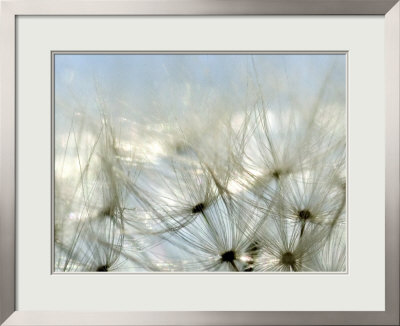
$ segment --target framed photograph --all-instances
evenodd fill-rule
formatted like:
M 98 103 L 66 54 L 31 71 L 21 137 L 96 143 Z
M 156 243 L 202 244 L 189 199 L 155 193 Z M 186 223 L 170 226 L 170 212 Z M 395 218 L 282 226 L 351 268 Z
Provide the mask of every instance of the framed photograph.
M 311 325 L 354 324 L 399 325 L 399 30 L 400 6 L 398 1 L 245 1 L 95 1 L 85 0 L 60 2 L 36 1 L 1 1 L 2 44 L 1 127 L 0 313 L 3 325 Z

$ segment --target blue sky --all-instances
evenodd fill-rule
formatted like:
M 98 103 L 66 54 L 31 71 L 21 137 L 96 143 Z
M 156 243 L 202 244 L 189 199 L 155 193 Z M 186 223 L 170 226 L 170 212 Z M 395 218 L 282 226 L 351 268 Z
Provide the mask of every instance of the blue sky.
M 345 99 L 346 58 L 344 54 L 254 54 L 75 54 L 55 54 L 55 63 L 56 126 L 62 129 L 62 121 L 76 111 L 87 114 L 97 113 L 100 99 L 112 116 L 136 120 L 142 123 L 158 119 L 168 119 L 172 116 L 178 116 L 189 110 L 200 110 L 210 109 L 223 103 L 227 110 L 238 111 L 249 105 L 250 88 L 254 93 L 257 86 L 270 107 L 282 110 L 293 104 L 292 99 L 306 103 L 316 98 L 328 73 L 330 77 L 328 88 L 336 93 L 331 98 Z

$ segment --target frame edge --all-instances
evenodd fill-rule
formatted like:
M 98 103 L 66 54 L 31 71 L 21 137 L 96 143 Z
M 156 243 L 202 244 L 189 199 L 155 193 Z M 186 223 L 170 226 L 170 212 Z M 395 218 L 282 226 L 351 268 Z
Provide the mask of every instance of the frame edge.
M 399 218 L 400 214 L 399 203 L 399 142 L 400 138 L 399 127 L 399 118 L 400 98 L 399 94 L 400 86 L 400 3 L 398 2 L 385 16 L 385 81 L 386 95 L 386 146 L 385 150 L 386 154 L 385 185 L 385 216 L 386 220 L 385 233 L 385 241 L 386 249 L 385 253 L 386 267 L 385 275 L 386 279 L 385 293 L 387 322 L 399 325 L 400 320 L 399 315 L 400 304 L 399 299 L 399 250 L 400 246 L 399 239 Z
M 11 1 L 1 1 L 1 50 L 0 135 L 0 194 L 0 323 L 10 316 L 3 325 L 28 325 L 33 323 L 45 325 L 57 325 L 69 323 L 73 325 L 88 325 L 100 320 L 94 317 L 95 313 L 35 312 L 15 312 L 15 256 L 16 252 L 15 233 L 16 200 L 15 157 L 15 98 L 15 19 L 18 14 L 60 14 L 63 7 L 66 14 L 105 14 L 104 1 L 84 1 L 84 10 L 67 8 L 67 1 L 53 2 L 50 8 L 28 5 L 26 1 L 15 2 Z M 385 17 L 386 85 L 386 112 L 386 263 L 391 260 L 395 267 L 391 269 L 386 268 L 386 280 L 394 283 L 386 282 L 386 312 L 344 312 L 340 318 L 333 312 L 322 312 L 326 318 L 317 317 L 316 312 L 308 312 L 310 324 L 331 323 L 335 320 L 340 323 L 348 324 L 350 318 L 363 315 L 367 324 L 398 325 L 399 321 L 399 155 L 399 68 L 400 64 L 399 49 L 399 33 L 400 6 L 398 0 L 370 1 L 352 1 L 353 9 L 346 14 L 365 14 L 360 5 L 380 2 L 379 10 L 373 14 L 383 14 L 387 12 Z M 127 317 L 122 325 L 133 324 L 132 317 L 136 316 L 134 324 L 151 325 L 189 324 L 188 314 L 192 324 L 223 324 L 224 315 L 230 315 L 235 324 L 243 322 L 243 318 L 234 317 L 238 312 L 133 312 L 110 315 L 116 317 L 120 315 Z M 277 314 L 270 312 L 268 322 L 261 312 L 241 312 L 241 314 L 256 316 L 257 325 L 277 323 Z M 300 10 L 301 5 L 299 1 L 292 5 L 287 14 L 302 14 L 301 10 L 310 13 L 310 8 L 314 1 L 301 1 L 303 5 L 307 2 L 309 7 Z M 160 2 L 153 0 L 146 10 Z M 102 9 L 94 9 L 96 5 L 103 2 Z M 333 13 L 327 6 L 323 14 Z M 268 0 L 264 2 L 274 3 L 279 8 L 278 2 Z M 128 1 L 117 1 L 119 7 Z M 286 321 L 293 325 L 293 320 L 290 316 Z M 109 318 L 104 318 L 101 323 L 105 324 Z M 329 1 L 323 0 L 321 4 L 325 5 Z M 54 3 L 60 3 L 60 7 L 54 6 Z M 284 4 L 279 11 L 284 12 Z M 50 4 L 49 0 L 40 3 Z M 243 11 L 237 10 L 243 14 L 250 14 Z M 329 2 L 337 4 L 337 0 Z M 136 11 L 130 9 L 127 13 Z M 166 12 L 154 14 L 169 14 Z M 118 9 L 119 15 L 123 11 Z M 192 321 L 196 315 L 196 322 Z M 131 3 L 131 8 L 136 7 Z M 113 14 L 115 10 L 107 14 Z
M 245 0 L 172 0 L 115 0 L 111 1 L 103 0 L 86 0 L 74 1 L 72 6 L 70 0 L 0 0 L 14 6 L 16 12 L 21 15 L 145 15 L 250 15 L 385 15 L 399 0 Z
M 16 252 L 15 231 L 16 216 L 15 207 L 16 194 L 15 165 L 15 112 L 14 108 L 15 102 L 14 98 L 15 90 L 15 73 L 14 69 L 15 57 L 15 15 L 7 3 L 1 3 L 1 50 L 1 76 L 0 83 L 1 87 L 0 98 L 0 155 L 1 159 L 0 164 L 0 260 L 0 322 L 3 322 L 15 309 L 15 256 Z

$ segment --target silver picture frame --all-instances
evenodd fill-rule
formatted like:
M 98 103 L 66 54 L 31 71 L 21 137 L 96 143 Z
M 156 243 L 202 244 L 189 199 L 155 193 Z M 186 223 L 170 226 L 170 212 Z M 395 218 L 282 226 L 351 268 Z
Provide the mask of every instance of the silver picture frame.
M 3 325 L 345 325 L 399 325 L 399 163 L 400 51 L 400 0 L 166 0 L 89 0 L 67 1 L 41 0 L 2 0 L 1 5 L 1 40 L 0 51 L 1 57 L 0 138 L 0 320 Z M 385 157 L 386 161 L 385 180 L 385 283 L 385 311 L 292 311 L 272 312 L 227 311 L 115 312 L 70 312 L 16 311 L 16 236 L 16 90 L 16 18 L 21 15 L 37 16 L 44 15 L 183 15 L 191 16 L 202 15 L 382 15 L 385 20 L 385 40 L 386 140 Z

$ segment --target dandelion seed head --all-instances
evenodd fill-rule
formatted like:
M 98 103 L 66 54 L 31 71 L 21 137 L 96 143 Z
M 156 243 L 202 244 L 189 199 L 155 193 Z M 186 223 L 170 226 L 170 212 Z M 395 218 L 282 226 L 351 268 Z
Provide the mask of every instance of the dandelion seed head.
M 111 205 L 104 207 L 99 213 L 99 217 L 107 217 L 105 216 L 113 217 L 115 214 L 115 208 L 112 206 Z
M 96 270 L 98 272 L 107 272 L 109 270 L 109 266 L 107 265 L 103 265 L 99 266 Z
M 298 212 L 298 217 L 301 219 L 299 220 L 305 221 L 311 218 L 312 216 L 311 212 L 309 210 L 305 209 L 303 210 L 302 210 Z
M 279 179 L 282 173 L 282 171 L 278 169 L 272 172 L 272 176 L 277 179 Z
M 253 240 L 255 241 L 252 241 L 247 249 L 247 252 L 249 255 L 250 260 L 253 261 L 258 252 L 260 248 L 259 245 L 260 245 L 258 241 L 257 240 Z
M 199 203 L 195 205 L 192 209 L 192 213 L 195 214 L 203 212 L 203 211 L 205 208 L 205 204 L 203 203 Z
M 284 252 L 286 253 L 282 254 L 280 262 L 284 265 L 287 266 L 293 267 L 296 263 L 296 259 L 293 253 L 289 252 Z
M 291 173 L 291 171 L 289 167 L 284 167 L 282 168 L 277 168 L 273 169 L 271 173 L 272 177 L 276 179 L 280 179 L 282 177 Z
M 221 261 L 225 262 L 229 262 L 231 263 L 236 259 L 236 255 L 235 251 L 231 250 L 227 251 L 222 254 L 221 255 Z
M 177 142 L 175 145 L 175 150 L 176 154 L 184 156 L 184 155 L 188 155 L 192 153 L 193 152 L 193 148 L 188 144 L 184 142 Z

